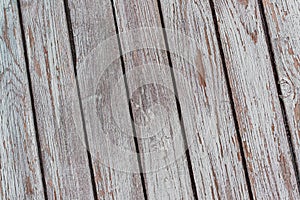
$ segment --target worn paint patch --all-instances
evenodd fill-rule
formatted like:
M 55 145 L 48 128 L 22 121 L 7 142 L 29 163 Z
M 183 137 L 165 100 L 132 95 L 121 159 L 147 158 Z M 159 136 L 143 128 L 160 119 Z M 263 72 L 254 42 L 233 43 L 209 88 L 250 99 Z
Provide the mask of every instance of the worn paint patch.
M 289 44 L 288 47 L 288 52 L 290 55 L 294 55 L 294 53 L 293 49 Z
M 294 66 L 295 68 L 299 68 L 300 67 L 300 63 L 298 59 L 294 57 L 293 59 L 294 61 Z
M 205 72 L 204 66 L 203 63 L 202 53 L 198 50 L 197 53 L 197 57 L 196 55 L 195 61 L 197 68 L 198 76 L 200 85 L 203 87 L 206 87 Z
M 238 0 L 239 3 L 247 7 L 249 3 L 249 1 L 247 0 Z
M 250 33 L 250 35 L 252 39 L 252 42 L 253 40 L 256 45 L 258 38 L 258 34 L 256 30 L 254 32 Z
M 30 177 L 27 177 L 26 180 L 25 184 L 27 185 L 25 185 L 26 189 L 26 194 L 30 194 L 29 195 L 33 194 L 33 190 L 32 185 L 30 179 Z

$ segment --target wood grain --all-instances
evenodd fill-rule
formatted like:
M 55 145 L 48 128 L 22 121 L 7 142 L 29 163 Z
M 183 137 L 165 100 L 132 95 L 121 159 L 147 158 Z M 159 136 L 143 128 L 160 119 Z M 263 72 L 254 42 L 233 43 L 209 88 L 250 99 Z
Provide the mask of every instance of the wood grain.
M 135 124 L 139 145 L 141 159 L 145 180 L 148 199 L 194 199 L 193 195 L 182 133 L 178 114 L 176 106 L 175 95 L 168 61 L 166 52 L 158 48 L 166 49 L 163 42 L 163 35 L 162 31 L 156 30 L 152 31 L 147 29 L 147 27 L 161 27 L 160 18 L 157 3 L 153 1 L 131 0 L 127 1 L 121 0 L 115 0 L 114 5 L 118 29 L 122 34 L 120 38 L 128 84 L 128 88 L 132 107 L 133 117 Z
M 119 50 L 117 38 L 109 37 L 116 34 L 111 3 L 109 0 L 98 1 L 94 0 L 73 0 L 69 2 L 72 27 L 74 34 L 74 40 L 77 58 L 77 63 L 78 79 L 86 125 L 88 140 L 91 152 L 98 199 L 144 199 L 143 191 L 136 151 L 134 143 L 134 136 L 132 128 L 122 68 L 119 56 Z M 132 152 L 128 155 L 126 151 Z
M 285 0 L 279 1 L 265 0 L 263 3 L 272 44 L 276 62 L 277 70 L 279 77 L 279 82 L 282 93 L 281 99 L 282 97 L 285 107 L 287 116 L 297 162 L 300 167 L 300 74 L 299 70 L 300 64 L 300 38 L 299 34 L 300 30 L 300 2 L 295 0 Z
M 299 195 L 288 142 L 276 87 L 272 70 L 272 68 L 259 11 L 258 5 L 256 1 L 231 1 L 220 0 L 214 1 L 225 59 L 226 65 L 229 75 L 237 117 L 242 138 L 253 194 L 256 199 L 299 199 Z
M 85 146 L 83 127 L 80 111 L 76 84 L 73 66 L 67 26 L 64 9 L 64 5 L 62 0 L 56 1 L 47 1 L 21 0 L 21 6 L 23 21 L 23 25 L 26 37 L 26 41 L 30 72 L 37 119 L 37 123 L 40 140 L 47 192 L 48 199 L 93 199 L 92 185 L 88 163 L 87 150 Z
M 16 1 L 3 0 L 0 4 L 0 137 L 0 199 L 44 199 L 44 194 L 36 139 L 31 102 L 24 55 L 18 10 Z
M 179 101 L 181 105 L 187 138 L 191 141 L 195 140 L 190 147 L 191 160 L 199 199 L 248 199 L 249 197 L 241 156 L 241 154 L 236 131 L 225 79 L 211 11 L 210 6 L 208 1 L 168 0 L 161 0 L 161 6 L 166 29 L 179 31 L 172 34 L 167 30 L 167 36 L 171 54 L 172 63 L 175 73 L 175 77 L 178 90 Z

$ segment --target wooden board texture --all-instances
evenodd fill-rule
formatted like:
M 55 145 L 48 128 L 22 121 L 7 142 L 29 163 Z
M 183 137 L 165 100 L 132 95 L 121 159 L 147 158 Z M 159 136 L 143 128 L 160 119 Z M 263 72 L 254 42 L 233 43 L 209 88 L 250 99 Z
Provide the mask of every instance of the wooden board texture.
M 77 71 L 81 97 L 89 144 L 90 147 L 98 199 L 143 199 L 144 197 L 141 178 L 139 174 L 138 162 L 133 137 L 134 136 L 132 128 L 126 92 L 121 63 L 119 57 L 118 40 L 113 40 L 106 46 L 105 40 L 110 41 L 110 37 L 116 34 L 111 3 L 109 0 L 98 1 L 90 0 L 85 1 L 75 0 L 69 3 L 71 21 L 74 32 L 74 44 L 76 51 Z M 124 150 L 124 154 L 116 153 L 113 148 L 117 144 L 121 152 Z M 126 157 L 126 150 L 133 152 L 133 156 Z M 117 90 L 117 96 L 113 96 L 115 90 Z M 120 164 L 125 159 L 125 166 Z M 109 52 L 107 55 L 103 50 Z M 116 84 L 120 88 L 115 88 Z M 108 63 L 107 67 L 104 63 Z M 118 102 L 121 104 L 114 104 Z
M 79 101 L 78 97 L 69 39 L 68 30 L 64 8 L 64 4 L 62 0 L 56 1 L 21 1 L 21 7 L 29 64 L 30 75 L 33 88 L 33 94 L 37 120 L 38 132 L 40 140 L 45 179 L 47 187 L 47 193 L 48 199 L 93 199 L 92 181 L 88 161 L 87 150 L 85 146 L 83 126 L 79 106 Z
M 255 198 L 280 199 L 299 199 L 299 194 L 288 141 L 277 91 L 273 74 L 271 61 L 266 41 L 258 4 L 256 1 L 225 1 L 214 1 L 221 39 L 225 57 L 226 66 L 228 70 L 230 82 L 240 130 L 242 138 L 252 190 Z
M 26 66 L 24 54 L 17 3 L 14 1 L 5 0 L 0 2 L 0 136 L 0 199 L 43 199 L 44 195 L 41 171 L 39 161 L 38 153 L 31 102 L 28 79 L 27 80 Z
M 179 199 L 300 199 L 300 79 L 299 75 L 300 61 L 300 0 L 153 0 L 1 0 L 0 8 L 0 199 L 120 199 Z
M 132 106 L 132 110 L 141 154 L 142 169 L 146 172 L 144 175 L 148 199 L 193 199 L 193 193 L 188 166 L 187 160 L 184 149 L 184 145 L 181 126 L 176 106 L 175 93 L 173 86 L 171 73 L 166 51 L 150 48 L 149 44 L 156 45 L 161 48 L 165 48 L 162 42 L 163 36 L 163 32 L 159 31 L 150 32 L 142 28 L 153 27 L 161 27 L 161 24 L 157 2 L 134 0 L 127 1 L 119 0 L 115 0 L 114 5 L 117 25 L 121 35 L 120 40 L 124 61 L 124 65 L 127 76 L 129 94 Z
M 266 17 L 269 29 L 269 33 L 272 45 L 276 63 L 276 68 L 278 73 L 280 86 L 282 92 L 281 97 L 284 103 L 288 120 L 289 130 L 290 130 L 299 171 L 300 159 L 300 87 L 300 75 L 299 71 L 300 63 L 300 38 L 299 34 L 300 30 L 300 2 L 296 0 L 271 1 L 267 0 L 263 2 Z
M 186 132 L 188 139 L 193 144 L 189 147 L 198 196 L 201 199 L 211 199 L 215 198 L 230 199 L 245 199 L 249 198 L 245 175 L 242 163 L 241 154 L 236 131 L 225 79 L 212 16 L 209 3 L 208 1 L 192 1 L 162 0 L 161 4 L 164 21 L 166 29 L 179 30 L 173 34 L 166 34 L 169 42 L 170 52 L 177 52 L 171 54 L 173 69 L 174 67 L 176 83 L 178 90 L 179 101 L 181 105 Z M 191 42 L 187 42 L 181 37 L 173 37 L 182 34 L 187 35 L 184 37 L 190 37 Z M 196 139 L 196 143 L 192 141 Z

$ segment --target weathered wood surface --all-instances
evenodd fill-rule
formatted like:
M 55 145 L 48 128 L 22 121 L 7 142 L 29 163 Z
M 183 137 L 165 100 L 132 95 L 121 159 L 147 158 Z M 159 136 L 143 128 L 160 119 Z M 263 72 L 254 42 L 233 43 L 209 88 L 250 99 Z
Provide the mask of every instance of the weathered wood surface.
M 116 0 L 114 3 L 117 25 L 121 35 L 120 40 L 124 61 L 125 69 L 127 76 L 128 86 L 136 132 L 138 138 L 142 167 L 143 168 L 147 195 L 149 199 L 194 199 L 193 194 L 186 156 L 184 149 L 184 143 L 174 93 L 172 78 L 166 52 L 157 48 L 165 49 L 163 41 L 163 32 L 159 30 L 149 31 L 140 28 L 155 27 L 161 27 L 161 24 L 157 2 L 153 1 L 131 0 L 127 1 L 121 0 Z M 154 49 L 148 48 L 154 45 Z
M 257 1 L 242 1 L 214 0 L 222 44 L 224 50 L 226 65 L 228 72 L 241 135 L 243 142 L 250 180 L 254 197 L 260 199 L 299 199 L 299 192 L 297 188 L 295 173 L 293 167 L 289 145 L 283 119 L 269 55 L 264 33 L 258 5 Z
M 275 56 L 276 65 L 279 78 L 279 82 L 282 93 L 281 99 L 282 97 L 285 107 L 287 116 L 297 162 L 298 162 L 298 168 L 300 164 L 300 71 L 299 73 L 300 64 L 300 1 L 294 0 L 284 0 L 283 1 L 265 0 L 263 3 L 266 17 L 269 29 L 269 33 Z
M 72 0 L 69 3 L 72 26 L 74 33 L 74 42 L 76 51 L 78 80 L 82 102 L 88 138 L 95 178 L 98 199 L 143 199 L 144 197 L 141 179 L 139 172 L 139 168 L 134 141 L 134 134 L 132 128 L 121 63 L 117 38 L 111 38 L 116 32 L 111 2 L 107 0 L 98 1 L 94 0 Z M 132 152 L 132 156 L 127 156 L 126 151 Z
M 249 194 L 246 182 L 238 139 L 228 94 L 228 89 L 226 85 L 219 48 L 214 27 L 214 23 L 210 8 L 209 1 L 195 1 L 161 0 L 161 6 L 166 29 L 179 30 L 173 34 L 178 37 L 174 37 L 167 31 L 167 36 L 170 49 L 171 55 L 178 91 L 179 100 L 181 104 L 183 118 L 186 130 L 186 135 L 192 144 L 189 148 L 190 152 L 196 186 L 199 199 L 249 199 Z M 184 36 L 179 34 L 184 34 L 190 38 L 190 42 Z M 195 135 L 197 139 L 193 142 Z
M 26 36 L 26 43 L 29 62 L 29 67 L 33 89 L 33 94 L 37 120 L 38 131 L 40 140 L 45 179 L 47 187 L 47 193 L 48 199 L 93 199 L 92 185 L 88 163 L 87 150 L 84 144 L 84 137 L 83 126 L 81 117 L 74 73 L 66 19 L 64 9 L 64 5 L 62 0 L 54 1 L 42 0 L 44 1 L 29 1 L 21 0 L 21 7 L 24 31 Z
M 0 199 L 44 199 L 44 195 L 41 172 L 40 166 L 33 118 L 29 88 L 26 70 L 26 65 L 24 55 L 18 10 L 16 1 L 11 1 L 5 0 L 0 2 L 0 125 L 0 191 Z
M 211 0 L 200 1 L 176 0 L 145 1 L 141 0 L 94 0 L 54 1 L 20 0 L 22 19 L 20 24 L 17 1 L 3 0 L 0 4 L 0 152 L 0 199 L 44 199 L 46 194 L 48 199 L 145 199 L 144 194 L 149 199 L 208 199 L 248 199 L 253 195 L 254 199 L 300 199 L 294 167 L 300 166 L 300 100 L 299 96 L 300 38 L 300 3 L 295 0 L 259 0 L 255 1 Z M 280 84 L 288 124 L 285 128 L 276 84 Z M 266 17 L 272 48 L 270 56 L 262 18 Z M 297 165 L 293 164 L 287 128 L 290 132 Z M 220 38 L 216 36 L 213 15 L 216 14 Z M 241 136 L 246 163 L 243 161 L 238 132 Z M 161 13 L 166 27 L 166 46 L 161 21 Z M 218 44 L 220 40 L 226 66 L 222 65 L 222 53 Z M 230 87 L 228 87 L 223 68 L 227 69 Z M 40 162 L 43 166 L 46 188 L 44 188 Z M 31 99 L 28 76 L 32 85 L 33 99 Z M 25 54 L 28 58 L 29 76 L 26 69 Z M 35 130 L 33 109 L 37 119 L 37 130 Z M 37 138 L 41 147 L 41 161 L 39 157 Z M 251 192 L 247 186 L 247 174 L 250 178 Z M 274 73 L 278 73 L 279 83 L 275 82 Z M 22 27 L 25 33 L 25 41 L 22 41 Z M 96 188 L 96 198 L 93 193 L 93 181 Z M 87 150 L 91 156 L 91 170 Z M 234 111 L 238 124 L 234 124 Z M 185 154 L 188 147 L 190 159 Z M 273 73 L 272 64 L 278 70 Z M 133 141 L 136 134 L 138 145 Z M 229 94 L 233 96 L 233 105 L 230 99 Z M 124 55 L 120 60 L 120 49 Z M 271 60 L 274 52 L 275 64 Z M 182 116 L 178 113 L 179 103 Z M 177 91 L 178 103 L 174 97 Z M 119 31 L 119 38 L 114 35 Z M 167 47 L 170 53 L 168 58 Z

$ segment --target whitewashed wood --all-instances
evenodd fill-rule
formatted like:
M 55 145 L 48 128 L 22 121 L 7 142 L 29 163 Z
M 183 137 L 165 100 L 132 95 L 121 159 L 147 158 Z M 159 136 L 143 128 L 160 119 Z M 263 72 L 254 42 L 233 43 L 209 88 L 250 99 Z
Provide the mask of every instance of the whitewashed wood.
M 81 117 L 74 73 L 66 20 L 63 1 L 51 1 L 21 0 L 21 6 L 27 49 L 31 79 L 33 87 L 33 94 L 37 119 L 37 123 L 40 140 L 47 192 L 48 199 L 93 199 L 92 185 L 88 163 L 87 150 L 84 144 L 84 134 L 82 121 Z
M 111 3 L 109 0 L 104 0 L 100 1 L 92 0 L 83 1 L 79 0 L 73 0 L 69 2 L 74 39 L 77 58 L 77 64 L 78 78 L 85 119 L 89 145 L 90 146 L 98 199 L 144 199 L 143 189 L 139 172 L 137 156 L 135 152 L 131 158 L 114 153 L 113 148 L 106 140 L 107 139 L 114 144 L 118 144 L 119 149 L 127 149 L 132 152 L 136 151 L 134 143 L 133 133 L 126 94 L 125 85 L 122 74 L 122 68 L 119 57 L 119 50 L 117 40 L 111 41 L 108 47 L 101 45 L 112 36 L 116 34 Z M 115 56 L 116 61 L 111 64 L 109 57 Z M 107 57 L 101 54 L 103 50 L 109 51 Z M 104 100 L 99 102 L 95 101 L 96 96 Z M 125 160 L 126 166 L 122 169 L 121 162 Z M 116 165 L 112 164 L 113 160 L 117 161 L 120 165 Z M 118 96 L 113 96 L 116 87 Z M 125 129 L 125 134 L 117 129 Z M 115 101 L 119 102 L 119 105 L 114 104 Z M 114 51 L 107 50 L 108 48 L 114 49 Z M 110 66 L 103 65 L 107 62 Z M 117 89 L 116 85 L 120 86 Z
M 272 44 L 274 49 L 277 70 L 279 77 L 279 82 L 282 92 L 282 97 L 285 107 L 292 138 L 296 159 L 298 163 L 298 168 L 300 165 L 300 72 L 299 74 L 300 61 L 300 2 L 296 0 L 285 0 L 279 1 L 267 0 L 263 2 L 265 12 Z
M 133 112 L 137 136 L 139 139 L 139 149 L 141 153 L 141 159 L 143 170 L 150 173 L 144 174 L 148 199 L 194 199 L 193 194 L 186 156 L 182 149 L 184 146 L 176 105 L 171 75 L 169 67 L 163 67 L 169 65 L 166 52 L 154 49 L 146 49 L 150 43 L 155 44 L 159 47 L 164 48 L 162 31 L 157 31 L 137 30 L 135 29 L 150 27 L 161 27 L 157 1 L 129 0 L 130 1 L 116 0 L 114 3 L 118 28 L 121 33 L 131 32 L 121 36 L 121 46 L 124 53 L 124 59 L 127 76 L 128 86 Z M 134 47 L 143 48 L 145 49 L 133 49 Z
M 258 5 L 256 1 L 241 0 L 237 1 L 219 0 L 214 0 L 222 43 L 231 86 L 244 149 L 253 193 L 254 197 L 258 199 L 299 199 L 295 175 L 291 159 L 291 154 L 288 143 L 281 110 L 273 74 L 269 55 L 259 11 Z
M 24 57 L 24 52 L 22 43 L 20 25 L 17 5 L 16 1 L 4 0 L 0 2 L 0 199 L 6 200 L 13 199 L 44 199 L 44 194 L 36 140 L 29 88 L 26 70 L 26 65 Z
M 225 79 L 211 11 L 210 6 L 208 1 L 170 0 L 161 0 L 161 4 L 165 27 L 168 29 L 176 30 L 180 33 L 175 35 L 185 34 L 193 39 L 190 43 L 186 43 L 181 37 L 175 38 L 167 32 L 167 36 L 171 53 L 175 49 L 180 49 L 179 55 L 171 54 L 178 91 L 179 100 L 181 104 L 182 112 L 187 136 L 192 142 L 195 135 L 197 139 L 190 148 L 191 160 L 199 199 L 248 199 L 249 195 L 236 131 Z M 185 55 L 184 59 L 179 57 Z

